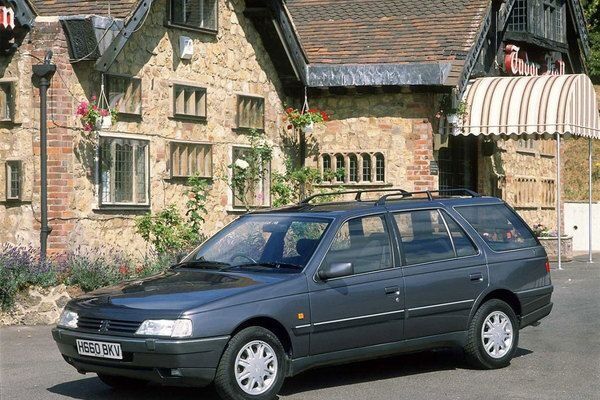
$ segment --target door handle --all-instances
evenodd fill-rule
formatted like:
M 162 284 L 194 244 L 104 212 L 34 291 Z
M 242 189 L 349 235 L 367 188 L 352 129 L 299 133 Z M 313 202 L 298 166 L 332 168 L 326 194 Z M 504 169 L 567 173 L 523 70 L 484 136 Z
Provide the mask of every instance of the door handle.
M 473 273 L 469 275 L 470 280 L 473 281 L 483 281 L 483 277 L 482 273 Z
M 398 286 L 393 286 L 395 287 L 386 287 L 385 289 L 385 293 L 388 295 L 398 295 L 400 294 L 400 290 Z

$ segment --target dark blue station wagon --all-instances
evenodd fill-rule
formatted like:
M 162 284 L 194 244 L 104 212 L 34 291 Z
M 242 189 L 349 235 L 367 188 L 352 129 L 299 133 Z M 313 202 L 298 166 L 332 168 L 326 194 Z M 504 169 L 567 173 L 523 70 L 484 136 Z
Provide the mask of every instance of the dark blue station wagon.
M 524 221 L 504 201 L 463 190 L 414 193 L 394 190 L 375 200 L 362 199 L 366 191 L 356 191 L 356 201 L 311 204 L 312 198 L 292 207 L 246 214 L 230 224 L 165 273 L 97 291 L 70 301 L 52 333 L 65 360 L 81 373 L 96 372 L 102 381 L 114 387 L 127 387 L 152 381 L 164 384 L 204 386 L 213 382 L 223 399 L 274 399 L 285 378 L 316 366 L 358 360 L 435 347 L 460 346 L 474 367 L 491 369 L 507 366 L 518 347 L 519 330 L 547 316 L 552 308 L 550 270 L 545 251 Z

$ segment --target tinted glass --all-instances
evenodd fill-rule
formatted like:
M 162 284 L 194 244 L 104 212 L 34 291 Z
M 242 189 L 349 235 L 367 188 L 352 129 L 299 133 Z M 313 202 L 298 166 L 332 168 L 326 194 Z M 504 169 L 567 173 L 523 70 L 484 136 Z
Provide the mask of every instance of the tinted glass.
M 244 217 L 229 225 L 206 242 L 184 261 L 197 261 L 223 263 L 233 266 L 259 264 L 289 264 L 303 268 L 308 262 L 318 245 L 325 231 L 329 224 L 328 220 L 312 218 L 267 216 L 250 216 Z
M 492 249 L 496 251 L 505 251 L 536 246 L 537 242 L 530 231 L 517 215 L 504 204 L 493 205 L 458 207 L 456 209 L 473 227 L 490 247 Z
M 329 251 L 323 264 L 342 263 L 350 262 L 353 265 L 354 273 L 357 274 L 390 268 L 392 267 L 392 259 L 390 242 L 384 216 L 368 216 L 370 217 L 357 218 L 344 223 L 337 233 L 333 241 Z
M 462 257 L 467 256 L 474 255 L 478 253 L 477 249 L 469 237 L 453 218 L 448 215 L 445 211 L 442 211 L 443 215 L 448 227 L 458 257 Z
M 398 227 L 403 251 L 407 265 L 436 261 L 447 259 L 454 258 L 455 256 L 451 241 L 447 229 L 441 216 L 437 210 L 423 210 L 395 214 L 394 217 Z

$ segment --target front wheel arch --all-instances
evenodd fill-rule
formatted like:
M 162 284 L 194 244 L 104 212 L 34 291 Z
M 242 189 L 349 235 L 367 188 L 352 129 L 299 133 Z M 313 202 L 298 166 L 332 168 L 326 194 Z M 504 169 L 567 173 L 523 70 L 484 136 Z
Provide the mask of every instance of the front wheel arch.
M 285 326 L 275 319 L 268 317 L 260 316 L 262 317 L 253 317 L 243 322 L 236 327 L 231 334 L 233 338 L 236 334 L 245 329 L 253 326 L 265 328 L 275 334 L 280 341 L 284 349 L 287 356 L 291 359 L 293 352 L 293 344 L 290 335 Z

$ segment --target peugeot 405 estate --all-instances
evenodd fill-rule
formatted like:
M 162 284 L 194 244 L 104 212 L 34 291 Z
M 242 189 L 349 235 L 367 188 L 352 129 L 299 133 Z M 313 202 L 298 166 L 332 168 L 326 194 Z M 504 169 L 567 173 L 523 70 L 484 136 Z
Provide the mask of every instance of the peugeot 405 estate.
M 213 382 L 221 398 L 238 400 L 275 398 L 285 378 L 319 365 L 347 362 L 438 347 L 460 346 L 473 367 L 491 369 L 507 366 L 518 348 L 519 330 L 547 316 L 552 310 L 550 268 L 546 253 L 525 222 L 503 201 L 464 190 L 411 193 L 393 189 L 374 198 L 365 198 L 368 191 L 355 191 L 355 200 L 317 204 L 314 197 L 287 208 L 250 213 L 236 219 L 163 274 L 92 292 L 69 302 L 52 334 L 64 359 L 81 373 L 95 372 L 104 383 L 117 388 L 154 382 L 170 385 L 207 385 Z

